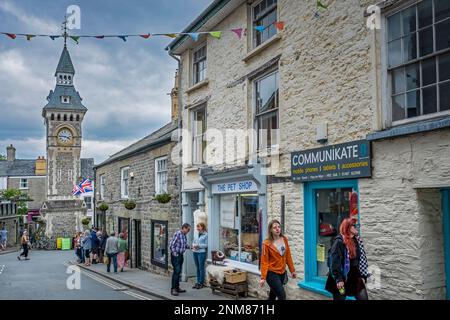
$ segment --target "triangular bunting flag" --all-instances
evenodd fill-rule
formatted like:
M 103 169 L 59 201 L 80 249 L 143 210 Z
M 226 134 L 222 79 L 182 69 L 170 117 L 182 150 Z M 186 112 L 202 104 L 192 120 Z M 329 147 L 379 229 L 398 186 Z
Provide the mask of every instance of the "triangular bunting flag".
M 232 29 L 231 31 L 235 33 L 239 38 L 240 40 L 242 37 L 243 30 L 242 28 L 238 28 L 236 29 Z
M 327 10 L 328 7 L 327 6 L 323 4 L 321 0 L 317 0 L 317 8 L 320 9 Z
M 188 33 L 191 38 L 195 41 L 198 41 L 199 37 L 199 33 Z
M 122 39 L 125 43 L 126 40 L 126 36 L 118 36 L 118 38 Z
M 95 36 L 95 38 L 99 39 L 103 39 L 106 37 L 103 35 L 97 35 L 99 36 Z
M 277 30 L 281 31 L 284 30 L 285 26 L 284 22 L 276 22 L 275 25 L 277 29 Z
M 145 39 L 147 39 L 152 35 L 148 34 L 144 34 L 142 35 L 139 36 Z
M 26 35 L 27 40 L 30 41 L 33 37 L 37 37 L 34 35 Z
M 3 33 L 6 35 L 10 38 L 12 39 L 16 39 L 16 34 L 7 33 Z
M 178 35 L 171 33 L 173 34 L 163 34 L 166 36 L 172 38 L 176 38 L 177 36 Z
M 52 40 L 56 40 L 54 39 L 61 37 L 59 36 L 49 36 Z
M 220 31 L 212 31 L 214 32 L 210 32 L 210 35 L 214 37 L 215 38 L 220 39 L 222 34 L 222 32 Z
M 265 29 L 265 27 L 263 26 L 256 26 L 255 29 L 260 32 L 264 31 Z
M 78 44 L 79 42 L 79 38 L 81 37 L 77 36 L 70 36 L 70 38 Z

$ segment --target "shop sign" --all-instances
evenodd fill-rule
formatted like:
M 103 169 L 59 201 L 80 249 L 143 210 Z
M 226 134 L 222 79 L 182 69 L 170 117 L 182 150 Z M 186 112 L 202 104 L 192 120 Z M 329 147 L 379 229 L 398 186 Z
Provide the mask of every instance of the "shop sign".
M 371 177 L 371 162 L 370 143 L 366 140 L 360 140 L 347 143 L 291 153 L 291 174 L 292 180 L 301 182 L 327 180 L 356 178 L 367 177 Z
M 257 186 L 255 182 L 251 180 L 244 180 L 246 181 L 241 181 L 224 183 L 212 184 L 212 193 L 215 194 L 240 193 L 254 192 L 258 191 L 258 190 Z

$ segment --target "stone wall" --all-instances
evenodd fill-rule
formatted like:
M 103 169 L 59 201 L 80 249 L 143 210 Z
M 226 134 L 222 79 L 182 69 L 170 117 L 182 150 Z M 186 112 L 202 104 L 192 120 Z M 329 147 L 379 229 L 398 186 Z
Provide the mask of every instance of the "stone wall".
M 7 246 L 14 246 L 18 244 L 19 244 L 18 238 L 19 236 L 19 222 L 20 216 L 13 216 L 9 217 L 0 217 L 0 231 L 4 225 L 7 231 L 8 231 L 8 235 Z
M 43 203 L 46 199 L 47 194 L 46 193 L 46 176 L 41 176 L 43 177 L 38 177 L 28 178 L 28 189 L 22 191 L 28 194 L 33 201 L 28 202 L 28 209 L 40 209 Z M 8 184 L 9 188 L 20 189 L 20 178 L 8 178 Z
M 163 146 L 143 153 L 130 156 L 129 158 L 107 164 L 98 168 L 96 172 L 96 181 L 100 182 L 100 176 L 105 175 L 105 199 L 97 199 L 95 203 L 105 202 L 109 205 L 109 209 L 106 214 L 107 216 L 107 231 L 117 230 L 117 225 L 118 217 L 141 220 L 142 232 L 141 236 L 142 260 L 142 268 L 148 270 L 166 275 L 168 271 L 152 264 L 151 259 L 151 220 L 159 220 L 168 221 L 168 241 L 181 224 L 181 219 L 179 167 L 171 161 L 170 156 L 174 143 L 170 143 Z M 167 156 L 168 162 L 168 192 L 172 197 L 171 201 L 166 204 L 161 204 L 154 200 L 155 192 L 155 159 L 163 156 Z M 136 200 L 138 206 L 133 210 L 126 210 L 121 200 L 121 194 L 120 190 L 121 182 L 121 168 L 130 166 L 130 172 L 134 172 L 134 178 L 130 179 L 129 188 L 129 198 Z M 132 255 L 132 259 L 135 259 L 134 240 L 130 252 Z

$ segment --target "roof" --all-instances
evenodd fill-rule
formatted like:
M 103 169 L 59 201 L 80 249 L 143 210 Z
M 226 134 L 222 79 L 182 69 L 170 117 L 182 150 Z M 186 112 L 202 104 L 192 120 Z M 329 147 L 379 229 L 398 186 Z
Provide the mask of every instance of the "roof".
M 21 159 L 17 159 L 13 161 L 0 160 L 0 176 L 35 176 L 35 160 Z
M 138 153 L 153 149 L 161 145 L 166 144 L 171 141 L 172 132 L 178 128 L 177 122 L 173 121 L 174 122 L 169 123 L 152 133 L 109 157 L 108 159 L 98 165 L 95 166 L 95 168 L 101 167 L 107 164 L 130 157 Z
M 45 110 L 53 109 L 64 110 L 75 110 L 87 112 L 87 108 L 83 105 L 81 101 L 82 99 L 79 94 L 76 90 L 74 86 L 56 85 L 55 90 L 51 90 L 47 98 L 48 102 L 44 109 Z M 70 96 L 70 103 L 63 103 L 61 100 L 61 96 Z
M 91 180 L 95 179 L 94 178 L 94 159 L 92 158 L 82 158 L 81 161 L 81 176 L 84 178 L 88 178 Z
M 55 77 L 57 73 L 66 73 L 75 74 L 75 70 L 68 50 L 67 49 L 66 45 L 65 45 L 61 54 L 59 62 L 56 70 L 55 75 Z
M 240 5 L 246 1 L 244 0 L 214 0 L 199 16 L 184 29 L 181 33 L 190 33 L 202 31 L 208 31 L 209 28 L 213 27 L 223 19 Z M 186 41 L 191 41 L 189 35 L 183 34 L 185 35 L 180 35 L 171 42 L 166 48 L 170 53 L 180 54 L 174 51 Z M 235 26 L 238 28 L 243 26 Z

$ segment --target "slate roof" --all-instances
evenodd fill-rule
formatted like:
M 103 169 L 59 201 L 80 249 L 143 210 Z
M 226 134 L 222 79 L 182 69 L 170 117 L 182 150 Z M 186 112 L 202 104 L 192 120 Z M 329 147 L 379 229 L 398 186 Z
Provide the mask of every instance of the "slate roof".
M 55 77 L 58 72 L 65 73 L 75 74 L 75 70 L 72 61 L 68 50 L 67 49 L 66 45 L 65 45 L 61 54 L 60 59 L 55 73 Z
M 55 90 L 51 90 L 47 98 L 48 102 L 44 109 L 45 110 L 53 109 L 64 110 L 72 110 L 87 111 L 87 108 L 83 105 L 81 101 L 82 99 L 77 91 L 73 85 L 56 85 Z M 70 103 L 61 103 L 61 96 L 70 96 Z
M 173 122 L 169 123 L 147 136 L 116 153 L 111 156 L 103 162 L 94 167 L 97 168 L 121 159 L 127 158 L 141 152 L 155 148 L 160 145 L 165 144 L 171 141 L 172 132 L 178 128 L 177 122 Z
M 17 159 L 13 161 L 0 160 L 0 176 L 35 176 L 35 160 L 31 159 Z M 94 158 L 81 158 L 81 171 L 82 177 L 86 177 L 92 180 L 94 177 Z

